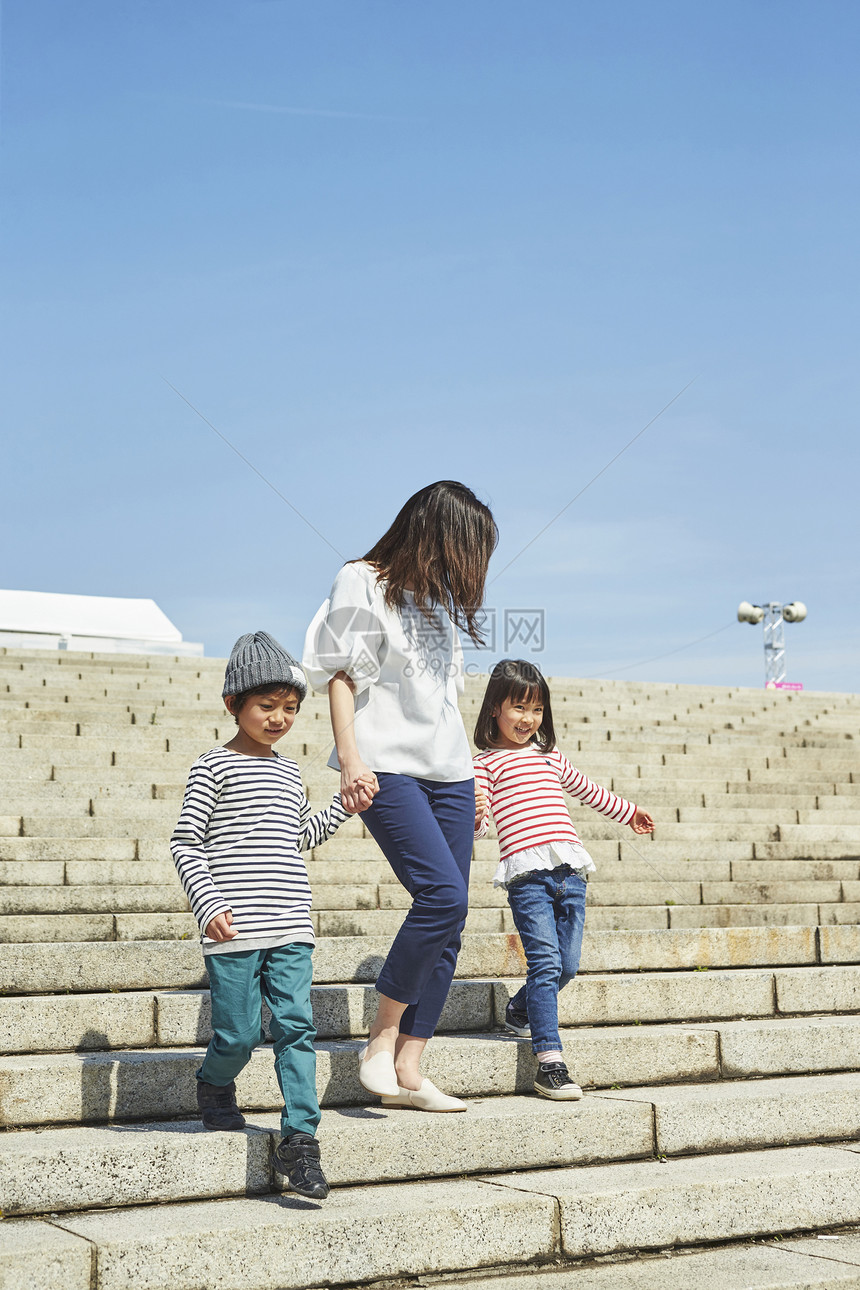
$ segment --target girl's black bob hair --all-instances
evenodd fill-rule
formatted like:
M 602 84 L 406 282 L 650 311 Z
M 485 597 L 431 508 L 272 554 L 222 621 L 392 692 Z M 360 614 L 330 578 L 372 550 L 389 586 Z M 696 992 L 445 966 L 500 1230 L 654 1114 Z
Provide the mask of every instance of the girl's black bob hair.
M 534 664 L 525 660 L 505 659 L 496 664 L 492 670 L 474 731 L 474 743 L 481 751 L 497 747 L 499 734 L 497 723 L 493 714 L 508 700 L 515 702 L 539 702 L 543 705 L 542 725 L 530 741 L 544 754 L 551 752 L 556 746 L 549 690 L 546 680 Z

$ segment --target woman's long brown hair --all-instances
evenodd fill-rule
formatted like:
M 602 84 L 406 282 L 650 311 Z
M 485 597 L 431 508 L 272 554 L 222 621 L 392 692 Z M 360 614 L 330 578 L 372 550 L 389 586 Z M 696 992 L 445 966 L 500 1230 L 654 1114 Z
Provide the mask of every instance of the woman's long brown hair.
M 363 560 L 377 566 L 380 581 L 385 581 L 384 600 L 389 607 L 403 608 L 406 587 L 412 590 L 416 606 L 429 617 L 435 605 L 443 607 L 458 627 L 462 627 L 476 643 L 483 643 L 478 616 L 483 604 L 488 563 L 498 540 L 498 530 L 491 512 L 467 486 L 454 481 L 439 481 L 418 491 L 403 506 L 388 530 L 364 556 Z

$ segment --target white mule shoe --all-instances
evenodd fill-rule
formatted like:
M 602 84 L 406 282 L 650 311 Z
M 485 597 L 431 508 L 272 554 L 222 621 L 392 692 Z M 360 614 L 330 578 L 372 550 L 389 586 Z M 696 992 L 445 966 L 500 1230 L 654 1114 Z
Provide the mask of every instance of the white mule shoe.
M 367 1045 L 359 1053 L 359 1067 L 358 1078 L 363 1088 L 376 1096 L 397 1095 L 399 1087 L 395 1071 L 393 1055 L 386 1051 L 381 1051 L 367 1059 Z
M 424 1078 L 418 1091 L 399 1087 L 397 1095 L 382 1095 L 382 1104 L 389 1107 L 398 1106 L 432 1112 L 456 1112 L 468 1110 L 467 1103 L 457 1098 L 443 1094 L 429 1079 Z

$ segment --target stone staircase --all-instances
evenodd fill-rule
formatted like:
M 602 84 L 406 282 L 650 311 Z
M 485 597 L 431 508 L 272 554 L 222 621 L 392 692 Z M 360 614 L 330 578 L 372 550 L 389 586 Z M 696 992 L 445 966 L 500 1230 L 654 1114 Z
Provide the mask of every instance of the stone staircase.
M 494 840 L 476 845 L 469 920 L 454 986 L 425 1067 L 430 1078 L 471 1103 L 467 1115 L 441 1116 L 381 1108 L 357 1085 L 356 1054 L 376 1005 L 372 984 L 408 901 L 357 818 L 309 858 L 316 930 L 314 1005 L 325 1169 L 335 1189 L 322 1206 L 282 1192 L 270 1161 L 278 1136 L 278 1093 L 269 1049 L 260 1048 L 237 1084 L 250 1124 L 243 1134 L 206 1134 L 195 1120 L 194 1075 L 209 1035 L 209 1001 L 197 934 L 166 847 L 191 760 L 235 729 L 219 705 L 222 661 L 14 651 L 0 652 L 0 1113 L 5 1131 L 0 1152 L 0 1285 L 22 1290 L 285 1290 L 395 1283 L 520 1290 L 860 1287 L 860 1070 L 860 697 L 556 680 L 552 686 L 560 745 L 584 771 L 648 808 L 658 821 L 654 839 L 639 838 L 578 805 L 574 816 L 600 870 L 592 884 L 581 976 L 560 998 L 567 1057 L 588 1095 L 577 1104 L 551 1104 L 531 1094 L 531 1047 L 500 1030 L 504 1005 L 523 979 L 523 956 L 503 897 L 493 890 Z M 311 698 L 282 748 L 302 764 L 310 799 L 321 806 L 335 789 L 326 704 Z M 468 727 L 481 699 L 472 682 L 463 703 Z

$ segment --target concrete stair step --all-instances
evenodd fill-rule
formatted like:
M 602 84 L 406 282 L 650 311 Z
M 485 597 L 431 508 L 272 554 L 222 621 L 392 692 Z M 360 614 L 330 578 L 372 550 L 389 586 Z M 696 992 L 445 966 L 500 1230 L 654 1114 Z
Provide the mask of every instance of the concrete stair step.
M 172 886 L 181 891 L 177 872 L 171 860 L 149 861 L 132 859 L 122 860 L 105 859 L 52 861 L 42 860 L 0 862 L 0 884 L 10 886 L 31 886 L 62 885 L 91 887 L 96 886 Z
M 88 1290 L 95 1274 L 100 1290 L 197 1289 L 222 1283 L 225 1264 L 232 1269 L 230 1284 L 238 1290 L 293 1290 L 510 1265 L 527 1270 L 561 1257 L 569 1259 L 723 1241 L 857 1222 L 860 1217 L 860 1160 L 850 1144 L 842 1144 L 564 1168 L 489 1175 L 474 1179 L 336 1188 L 324 1206 L 312 1206 L 293 1196 L 162 1204 L 155 1224 L 151 1206 L 68 1215 L 59 1226 L 38 1220 L 16 1222 L 16 1262 L 45 1250 L 50 1241 L 23 1234 L 32 1226 L 49 1232 L 54 1250 L 63 1249 L 70 1272 L 67 1290 Z
M 100 772 L 98 780 L 91 774 L 86 778 L 71 782 L 49 779 L 34 781 L 31 772 L 29 776 L 17 779 L 6 777 L 5 784 L 9 802 L 13 801 L 22 814 L 27 813 L 27 803 L 48 806 L 56 803 L 59 811 L 61 804 L 84 803 L 88 810 L 90 801 L 118 800 L 126 803 L 156 800 L 155 784 L 141 777 L 132 782 L 115 780 Z M 170 801 L 178 794 L 180 802 L 185 784 L 178 781 L 170 787 Z M 166 791 L 159 799 L 169 800 Z
M 749 794 L 691 791 L 682 794 L 667 788 L 645 790 L 636 782 L 617 788 L 638 799 L 664 824 L 679 823 L 798 825 L 860 825 L 860 798 L 846 798 L 832 794 Z M 150 812 L 149 802 L 159 802 L 156 812 L 178 811 L 184 790 L 186 766 L 173 782 L 153 782 L 152 776 L 162 774 L 159 768 L 150 768 L 149 774 L 128 782 L 128 770 L 119 769 L 125 780 L 93 782 L 92 772 L 75 782 L 47 778 L 51 770 L 46 763 L 25 776 L 6 780 L 8 812 L 27 816 L 35 814 L 137 814 Z M 304 780 L 311 800 L 328 801 L 337 785 L 331 776 L 325 781 Z
M 156 814 L 118 817 L 102 816 L 98 818 L 85 815 L 75 816 L 69 814 L 59 815 L 49 814 L 23 817 L 20 824 L 20 835 L 33 838 L 53 837 L 105 839 L 121 838 L 157 840 L 167 844 L 175 819 L 173 812 L 160 818 Z
M 587 1097 L 577 1104 L 549 1104 L 535 1095 L 471 1100 L 467 1114 L 441 1117 L 373 1105 L 372 1114 L 360 1107 L 325 1111 L 318 1133 L 329 1183 L 340 1186 L 449 1176 L 477 1173 L 643 1158 L 653 1154 L 652 1114 L 648 1104 Z M 271 1155 L 280 1137 L 280 1115 L 257 1112 L 243 1133 L 206 1134 L 198 1120 L 158 1122 L 125 1129 L 86 1127 L 22 1132 L 9 1136 L 9 1148 L 0 1159 L 0 1189 L 6 1214 L 30 1214 L 281 1191 L 281 1179 L 273 1171 Z
M 179 1116 L 196 1115 L 195 1074 L 205 1049 L 198 1047 L 10 1055 L 0 1058 L 3 1125 L 17 1127 L 64 1123 L 136 1120 L 163 1116 L 166 1109 Z M 688 1080 L 720 1080 L 718 1026 L 658 1026 L 565 1032 L 570 1069 L 581 1085 L 624 1092 L 647 1076 L 653 1085 Z M 531 1091 L 535 1065 L 529 1042 L 504 1034 L 464 1037 L 440 1035 L 426 1055 L 426 1074 L 440 1086 L 461 1097 L 497 1096 Z M 790 1095 L 796 1093 L 799 1106 L 812 1095 L 812 1088 L 764 1088 L 760 1077 L 730 1083 L 699 1084 L 684 1131 L 692 1142 L 710 1130 L 706 1104 L 730 1093 L 737 1111 L 736 1145 L 767 1144 L 774 1122 L 767 1123 L 766 1105 L 776 1094 L 788 1117 Z M 796 1025 L 792 1033 L 771 1029 L 750 1030 L 734 1043 L 734 1071 L 757 1076 L 782 1061 L 789 1066 L 804 1058 L 802 1044 L 827 1042 L 830 1034 L 839 1040 L 829 1061 L 857 1060 L 857 1027 L 832 1030 L 808 1022 Z M 366 1105 L 368 1099 L 357 1078 L 357 1050 L 362 1040 L 318 1041 L 317 1087 L 322 1106 Z M 248 1111 L 277 1109 L 281 1104 L 270 1047 L 258 1048 L 237 1081 L 237 1099 Z M 850 1102 L 852 1116 L 860 1105 L 856 1070 L 841 1074 L 816 1075 L 817 1087 Z M 857 1133 L 848 1127 L 825 1131 L 826 1116 L 819 1106 L 814 1122 L 797 1115 L 797 1124 L 812 1125 L 808 1139 Z M 807 1140 L 807 1128 L 794 1132 L 790 1115 L 773 1140 Z M 672 1110 L 678 1099 L 667 1091 L 669 1123 L 688 1112 Z M 742 1108 L 752 1105 L 744 1089 L 763 1099 L 750 1116 Z M 724 1126 L 733 1111 L 721 1110 L 711 1123 Z M 708 1150 L 708 1144 L 672 1150 Z
M 684 905 L 669 902 L 667 910 L 669 928 L 722 927 L 776 927 L 828 925 L 842 921 L 851 922 L 850 918 L 840 919 L 831 913 L 840 906 L 812 904 L 791 904 L 785 905 L 753 904 Z M 618 921 L 619 930 L 625 925 L 622 917 Z M 846 910 L 855 906 L 844 906 Z
M 729 797 L 742 797 L 761 798 L 763 804 L 770 800 L 797 794 L 802 796 L 815 794 L 817 800 L 828 800 L 832 796 L 856 796 L 856 790 L 860 787 L 849 780 L 813 779 L 804 776 L 802 781 L 787 779 L 776 779 L 772 773 L 765 780 L 731 779 L 726 781 L 724 790 L 716 784 L 710 786 L 710 793 L 721 797 L 723 790 Z M 706 792 L 704 800 L 708 800 Z
M 163 854 L 176 820 L 177 813 L 172 804 L 153 801 L 132 812 L 124 811 L 113 814 L 103 809 L 97 815 L 71 814 L 67 806 L 62 813 L 46 812 L 40 815 L 0 816 L 0 830 L 8 837 L 49 838 L 55 840 L 97 840 L 141 839 L 160 847 Z M 343 827 L 346 831 L 345 836 L 362 830 L 359 822 L 350 830 L 348 820 Z M 319 809 L 329 802 L 313 803 L 314 809 Z
M 860 830 L 840 823 L 804 824 L 781 827 L 779 840 L 793 846 L 799 855 L 809 845 L 820 841 L 827 843 L 839 842 L 846 847 L 845 855 L 860 854 Z
M 99 775 L 99 783 L 118 791 L 135 788 L 142 783 L 152 786 L 184 789 L 190 764 L 182 763 L 175 754 L 168 752 L 154 754 L 151 763 L 141 762 L 131 772 L 125 764 L 112 765 Z M 54 767 L 51 781 L 70 789 L 81 788 L 92 782 L 92 775 L 86 766 L 81 764 L 69 764 Z M 832 783 L 828 792 L 833 793 Z
M 860 1011 L 860 966 L 847 965 L 810 968 L 766 969 L 712 969 L 707 971 L 621 974 L 583 974 L 560 998 L 560 1021 L 565 1028 L 636 1026 L 635 1039 L 644 1025 L 721 1020 L 743 1017 L 772 1018 L 776 1014 L 809 1014 Z M 0 1051 L 9 1053 L 206 1044 L 211 1037 L 208 992 L 195 982 L 195 988 L 160 990 L 143 980 L 138 987 L 110 993 L 101 992 L 7 996 L 0 998 Z M 505 1004 L 523 981 L 518 977 L 508 981 L 468 980 L 454 982 L 439 1025 L 445 1031 L 478 1031 L 502 1024 Z M 371 984 L 316 985 L 311 989 L 315 1026 L 321 1039 L 365 1035 L 376 1007 L 376 994 Z M 809 1053 L 806 1066 L 790 1066 L 788 1070 L 822 1069 L 815 1053 Z M 602 1030 L 603 1044 L 613 1042 L 614 1030 Z M 642 1079 L 654 1078 L 647 1066 Z
M 860 962 L 860 928 L 844 925 L 815 928 L 799 926 L 593 931 L 585 942 L 581 968 L 582 973 L 657 971 L 743 967 L 753 968 Z M 198 944 L 190 942 L 152 941 L 58 944 L 50 956 L 35 944 L 6 944 L 0 948 L 0 991 L 32 993 L 141 989 L 146 987 L 185 988 L 205 984 L 205 972 Z M 314 977 L 319 984 L 374 981 L 391 943 L 389 937 L 363 936 L 320 938 L 314 955 Z M 519 938 L 507 933 L 477 933 L 464 936 L 456 974 L 457 979 L 519 976 L 525 969 Z
M 857 1167 L 854 1143 L 830 1147 L 809 1147 L 616 1165 L 502 1176 L 494 1181 L 513 1186 L 515 1177 L 526 1193 L 555 1196 L 561 1207 L 561 1244 L 569 1256 L 597 1255 L 639 1249 L 655 1249 L 674 1244 L 720 1240 L 850 1222 L 860 1194 L 845 1196 Z
M 731 1149 L 746 1149 L 805 1142 L 856 1138 L 860 1132 L 860 1072 L 773 1079 L 739 1080 L 717 1084 L 674 1085 L 601 1091 L 600 1097 L 645 1104 L 654 1109 L 656 1154 L 683 1155 Z
M 832 801 L 840 801 L 833 793 L 833 785 L 826 786 L 827 791 L 823 793 L 800 783 L 791 794 L 774 789 L 763 791 L 761 786 L 747 783 L 747 787 L 759 791 L 742 792 L 722 786 L 717 787 L 711 784 L 707 792 L 701 793 L 698 802 L 678 800 L 676 804 L 680 808 L 697 806 L 709 809 L 731 810 L 746 809 L 789 811 L 793 808 L 812 810 L 818 809 L 821 802 L 823 810 Z M 683 796 L 692 798 L 692 793 Z M 644 790 L 639 790 L 642 797 Z
M 860 846 L 855 839 L 847 843 L 836 841 L 799 841 L 791 839 L 783 832 L 784 841 L 776 842 L 756 842 L 753 847 L 754 856 L 738 856 L 737 859 L 775 860 L 801 860 L 806 861 L 825 860 L 853 860 L 860 859 Z
M 200 1067 L 205 1047 L 170 1049 L 8 1056 L 0 1058 L 0 1122 L 6 1127 L 24 1128 L 55 1124 L 122 1122 L 163 1117 L 167 1107 L 176 1116 L 189 1117 L 196 1115 L 195 1071 Z M 528 1043 L 503 1036 L 457 1040 L 440 1034 L 427 1053 L 424 1065 L 428 1077 L 454 1095 L 476 1097 L 531 1091 L 535 1064 Z M 317 1041 L 317 1092 L 323 1107 L 368 1106 L 368 1096 L 358 1082 L 357 1053 L 362 1040 Z M 675 1036 L 660 1035 L 669 1041 L 658 1062 L 644 1050 L 650 1036 L 636 1039 L 650 1074 L 661 1071 L 668 1080 L 691 1070 L 695 1079 L 716 1068 L 716 1037 L 703 1035 L 688 1037 L 679 1031 Z M 282 1104 L 270 1048 L 260 1047 L 236 1081 L 238 1102 L 246 1111 L 275 1110 Z M 630 1080 L 630 1066 L 619 1062 L 619 1046 L 583 1046 L 582 1060 L 575 1063 L 580 1078 L 590 1048 L 603 1085 Z M 651 1046 L 658 1036 L 650 1034 Z
M 194 916 L 187 912 L 177 913 L 140 914 L 85 913 L 69 914 L 22 914 L 0 917 L 0 944 L 22 944 L 51 943 L 168 940 L 199 940 L 199 931 Z
M 642 930 L 663 928 L 786 926 L 815 926 L 854 925 L 860 923 L 860 902 L 800 904 L 747 904 L 687 905 L 667 899 L 662 906 L 591 906 L 587 924 L 590 930 Z
M 712 862 L 717 861 L 753 860 L 761 847 L 771 848 L 781 844 L 767 843 L 754 843 L 749 839 L 733 840 L 723 838 L 718 841 L 668 841 L 662 837 L 659 846 L 646 835 L 635 838 L 629 831 L 622 831 L 617 841 L 617 858 L 626 863 L 649 861 L 653 863 L 666 862 L 688 863 L 694 861 Z M 831 858 L 830 851 L 836 851 L 840 859 L 844 848 L 837 844 L 830 848 L 821 848 L 828 853 L 821 858 Z M 591 837 L 587 836 L 588 850 L 592 849 L 594 843 Z M 793 852 L 785 858 L 795 858 Z
M 0 862 L 25 862 L 98 860 L 131 861 L 137 857 L 138 849 L 134 840 L 111 837 L 102 839 L 42 837 L 38 838 L 27 838 L 20 836 L 0 836 Z M 153 847 L 153 855 L 142 858 L 159 858 Z
M 860 826 L 860 807 L 839 799 L 827 797 L 814 809 L 799 809 L 797 813 L 798 825 L 803 826 L 829 827 L 831 824 L 840 826 L 840 829 L 848 825 Z
M 705 1250 L 671 1248 L 652 1255 L 607 1257 L 607 1263 L 581 1262 L 556 1268 L 541 1267 L 536 1271 L 486 1277 L 480 1273 L 434 1282 L 438 1290 L 506 1290 L 692 1290 L 801 1290 L 857 1290 L 860 1285 L 860 1235 L 854 1230 L 840 1229 L 838 1234 L 815 1235 L 798 1239 L 790 1238 L 767 1244 L 731 1245 Z
M 174 886 L 179 882 L 165 845 L 147 846 L 113 839 L 105 846 L 100 839 L 49 839 L 43 850 L 36 839 L 12 838 L 0 853 L 21 859 L 0 859 L 0 885 L 43 887 L 66 884 L 95 886 L 128 884 Z M 386 908 L 408 907 L 409 899 L 374 843 L 345 838 L 339 850 L 316 848 L 307 861 L 318 907 L 377 907 L 383 897 L 370 894 L 370 888 L 383 888 Z M 694 890 L 702 880 L 717 884 L 730 882 L 732 872 L 729 861 L 673 860 L 653 851 L 654 861 L 647 860 L 648 850 L 626 851 L 624 864 L 618 864 L 611 850 L 591 844 L 592 853 L 600 866 L 592 881 L 589 898 L 593 904 L 620 900 L 625 887 L 639 894 L 627 903 L 640 903 L 648 885 L 670 883 L 690 888 L 687 897 L 698 899 Z M 484 848 L 472 865 L 472 896 L 478 902 L 504 903 L 504 892 L 491 886 L 498 859 Z M 842 872 L 857 874 L 858 862 L 847 862 Z M 344 889 L 340 906 L 336 902 L 335 887 Z M 826 869 L 819 870 L 822 881 L 830 871 Z M 797 868 L 795 873 L 810 873 L 810 869 Z M 754 870 L 767 876 L 769 869 Z M 136 849 L 142 853 L 139 859 L 134 858 Z M 355 890 L 356 900 L 348 895 Z M 96 852 L 97 858 L 85 858 Z
M 846 898 L 842 903 L 829 905 L 825 904 L 819 904 L 819 926 L 845 925 L 860 925 L 860 901 L 850 900 Z
M 777 786 L 799 785 L 802 791 L 815 785 L 816 791 L 820 791 L 820 786 L 847 785 L 851 783 L 852 768 L 841 762 L 836 766 L 824 769 L 805 764 L 800 768 L 779 758 L 773 758 L 768 768 L 747 768 L 740 765 L 726 776 L 727 781 L 745 780 L 757 786 L 757 791 L 778 791 Z M 788 786 L 782 791 L 791 791 Z
M 179 913 L 187 911 L 188 905 L 180 886 L 174 884 L 149 886 L 105 885 L 0 886 L 0 915 L 100 913 Z
M 8 801 L 9 807 L 24 818 L 24 834 L 32 833 L 37 821 L 49 822 L 56 817 L 60 826 L 58 832 L 65 831 L 65 819 L 107 819 L 114 823 L 124 824 L 128 821 L 145 820 L 163 821 L 171 830 L 178 812 L 172 802 L 158 801 L 143 793 L 139 797 L 117 800 L 111 797 L 98 798 L 89 796 L 37 801 Z
M 730 904 L 808 903 L 819 901 L 830 903 L 839 902 L 843 897 L 843 891 L 853 884 L 821 879 L 812 879 L 808 881 L 762 881 L 756 882 L 737 880 L 726 882 L 702 882 L 702 903 L 707 905 Z
M 773 1016 L 774 1006 L 761 998 L 763 981 L 744 982 L 742 974 L 726 974 L 698 992 L 691 990 L 691 1015 L 703 1015 L 714 1007 L 718 989 L 724 990 L 723 1003 L 714 1010 L 725 1018 L 706 1022 L 654 1021 L 659 1017 L 683 1016 L 676 988 L 674 1006 L 659 1002 L 673 991 L 665 977 L 644 978 L 626 1001 L 616 979 L 582 978 L 586 985 L 562 995 L 560 1018 L 570 1059 L 583 1084 L 599 1086 L 620 1082 L 676 1078 L 695 1079 L 735 1078 L 856 1070 L 860 1053 L 860 1018 L 853 1015 Z M 158 995 L 153 1026 L 161 1046 L 207 1044 L 212 1035 L 207 991 Z M 349 994 L 331 987 L 313 988 L 314 1020 L 321 1038 L 352 1038 L 366 1034 L 376 1006 L 372 990 L 351 986 Z M 505 1004 L 516 986 L 503 984 L 488 992 L 487 982 L 455 984 L 442 1017 L 440 1031 L 476 1032 L 502 1026 Z M 857 1005 L 857 969 L 850 969 L 851 974 L 829 984 L 830 1004 Z M 778 973 L 770 988 L 785 998 L 798 996 L 802 986 Z M 748 989 L 746 1013 L 762 1010 L 762 1016 L 737 1021 L 732 1017 L 744 1008 L 743 989 Z M 452 1039 L 448 1045 L 455 1065 L 469 1046 Z M 809 1011 L 817 981 L 808 982 L 804 1000 Z M 507 1031 L 496 1037 L 505 1044 L 512 1042 Z M 511 1054 L 498 1050 L 497 1057 L 505 1063 Z M 455 1073 L 443 1068 L 441 1075 L 449 1081 Z M 631 1016 L 636 1010 L 642 1013 L 643 1021 Z M 653 1050 L 666 1044 L 659 1057 Z M 611 1026 L 592 1024 L 609 1021 Z
M 860 879 L 860 859 L 835 861 L 777 860 L 737 861 L 731 864 L 731 877 L 734 882 L 791 882 L 815 880 L 834 881 L 851 881 Z
M 706 1103 L 727 1087 L 739 1099 L 744 1088 L 765 1100 L 778 1094 L 787 1115 L 789 1093 L 802 1104 L 810 1089 L 765 1087 L 761 1079 L 843 1071 L 850 1084 L 851 1106 L 856 1108 L 860 1022 L 855 1016 L 836 1015 L 831 1017 L 763 1018 L 752 1021 L 567 1028 L 563 1021 L 562 1037 L 571 1071 L 583 1086 L 612 1091 L 649 1080 L 651 1086 L 694 1080 Z M 128 1050 L 11 1054 L 0 1058 L 2 1124 L 17 1127 L 60 1123 L 120 1121 L 164 1116 L 166 1110 L 181 1117 L 195 1115 L 195 1075 L 209 1036 L 208 998 L 179 998 L 156 1023 L 158 1033 L 197 1039 L 197 1044 Z M 463 1097 L 511 1095 L 531 1091 L 535 1065 L 529 1042 L 504 1033 L 473 1033 L 465 1037 L 448 1034 L 443 1027 L 426 1056 L 428 1076 L 449 1091 Z M 358 1083 L 356 1053 L 362 1039 L 318 1040 L 318 1091 L 324 1106 L 364 1105 L 368 1098 Z M 239 1104 L 250 1110 L 276 1109 L 280 1104 L 270 1047 L 259 1048 L 237 1081 Z M 451 1001 L 450 1020 L 470 1020 L 486 1025 L 485 999 L 465 995 Z M 129 1038 L 135 1019 L 140 1033 L 148 1026 L 145 994 L 130 1000 L 136 1007 L 125 1022 L 115 1013 L 118 1037 Z M 109 1013 L 96 998 L 86 1042 L 106 1044 L 110 1037 L 93 1029 L 97 1017 L 110 1024 Z M 754 1110 L 753 1120 L 740 1108 L 737 1121 L 748 1135 L 761 1131 L 765 1111 Z M 370 1000 L 354 998 L 356 1029 L 367 1029 Z M 323 1020 L 337 1015 L 339 1002 L 314 998 L 315 1012 Z M 696 1110 L 698 1093 L 686 1132 L 702 1132 L 709 1112 Z M 826 1117 L 819 1107 L 810 1138 L 825 1136 Z M 815 1086 L 849 1096 L 834 1075 L 835 1083 Z M 16 1010 L 3 1008 L 0 1018 L 4 1032 Z M 667 1092 L 670 1120 L 678 1098 Z M 794 1132 L 786 1124 L 778 1141 Z M 714 1123 L 724 1123 L 726 1113 L 720 1112 Z
M 144 989 L 133 991 L 61 995 L 16 996 L 0 998 L 0 1052 L 9 1054 L 78 1051 L 205 1045 L 211 1037 L 209 991 L 204 989 L 166 991 Z M 371 985 L 313 986 L 311 996 L 315 1027 L 320 1038 L 345 1038 L 366 1035 L 378 1001 Z M 493 985 L 489 982 L 454 982 L 440 1019 L 440 1031 L 472 1032 L 490 1029 L 495 1023 Z
M 779 806 L 768 805 L 759 807 L 736 806 L 731 802 L 727 805 L 716 802 L 712 796 L 707 806 L 679 806 L 677 813 L 677 822 L 685 824 L 703 824 L 725 822 L 757 825 L 775 823 L 781 826 L 810 825 L 821 827 L 852 825 L 860 824 L 860 810 L 835 797 L 822 798 L 823 805 L 819 807 L 813 804 L 811 808 L 797 809 L 799 805 L 792 799 Z M 726 793 L 722 801 L 730 796 Z
M 187 910 L 180 912 L 138 912 L 116 913 L 100 912 L 0 914 L 0 944 L 22 944 L 31 943 L 188 940 L 199 941 L 200 933 L 195 917 Z M 344 910 L 322 911 L 311 914 L 316 934 L 323 937 L 382 935 L 393 939 L 403 920 L 403 913 L 399 911 L 373 910 L 361 913 Z M 510 912 L 501 908 L 477 909 L 470 910 L 465 927 L 466 933 L 516 932 Z M 60 889 L 73 892 L 75 888 Z
M 0 914 L 0 943 L 13 944 L 68 942 L 199 940 L 199 930 L 193 916 L 181 907 L 186 903 L 182 889 L 127 887 L 123 888 L 63 887 L 29 888 L 5 888 L 14 892 L 58 892 L 71 912 L 21 911 Z M 642 904 L 589 904 L 588 926 L 591 931 L 631 931 L 673 929 L 789 926 L 854 925 L 860 917 L 860 903 L 836 904 L 685 904 L 667 898 L 662 905 L 652 905 L 642 898 Z M 325 938 L 373 936 L 393 938 L 402 924 L 405 910 L 346 907 L 327 908 L 323 886 L 318 887 L 317 907 L 311 915 L 316 935 Z M 513 934 L 517 931 L 510 910 L 500 902 L 497 907 L 480 907 L 473 904 L 464 926 L 467 934 L 502 932 Z M 95 898 L 74 899 L 77 891 L 96 892 Z M 165 891 L 168 897 L 154 900 L 144 893 Z M 128 904 L 127 912 L 112 914 L 109 909 Z M 103 898 L 102 891 L 119 893 L 118 900 Z M 95 910 L 80 911 L 86 905 L 98 906 Z M 135 901 L 134 894 L 143 891 L 145 897 Z M 175 907 L 172 912 L 164 912 L 171 902 Z
M 682 973 L 584 974 L 560 998 L 561 1024 L 574 1027 L 772 1016 L 777 1008 L 784 1013 L 836 1013 L 860 1009 L 860 967 L 850 965 L 815 968 L 713 970 Z M 188 952 L 193 988 L 161 991 L 145 978 L 114 993 L 103 993 L 88 980 L 89 993 L 0 997 L 0 1052 L 59 1051 L 76 1048 L 120 1047 L 206 1043 L 210 1037 L 208 992 L 201 988 L 203 975 Z M 375 992 L 370 984 L 314 985 L 312 995 L 315 1024 L 320 1036 L 330 1038 L 365 1034 L 376 1007 Z M 440 1024 L 446 1030 L 479 1030 L 501 1022 L 506 1002 L 522 982 L 519 977 L 495 985 L 495 1014 L 489 981 L 473 980 L 455 981 Z

